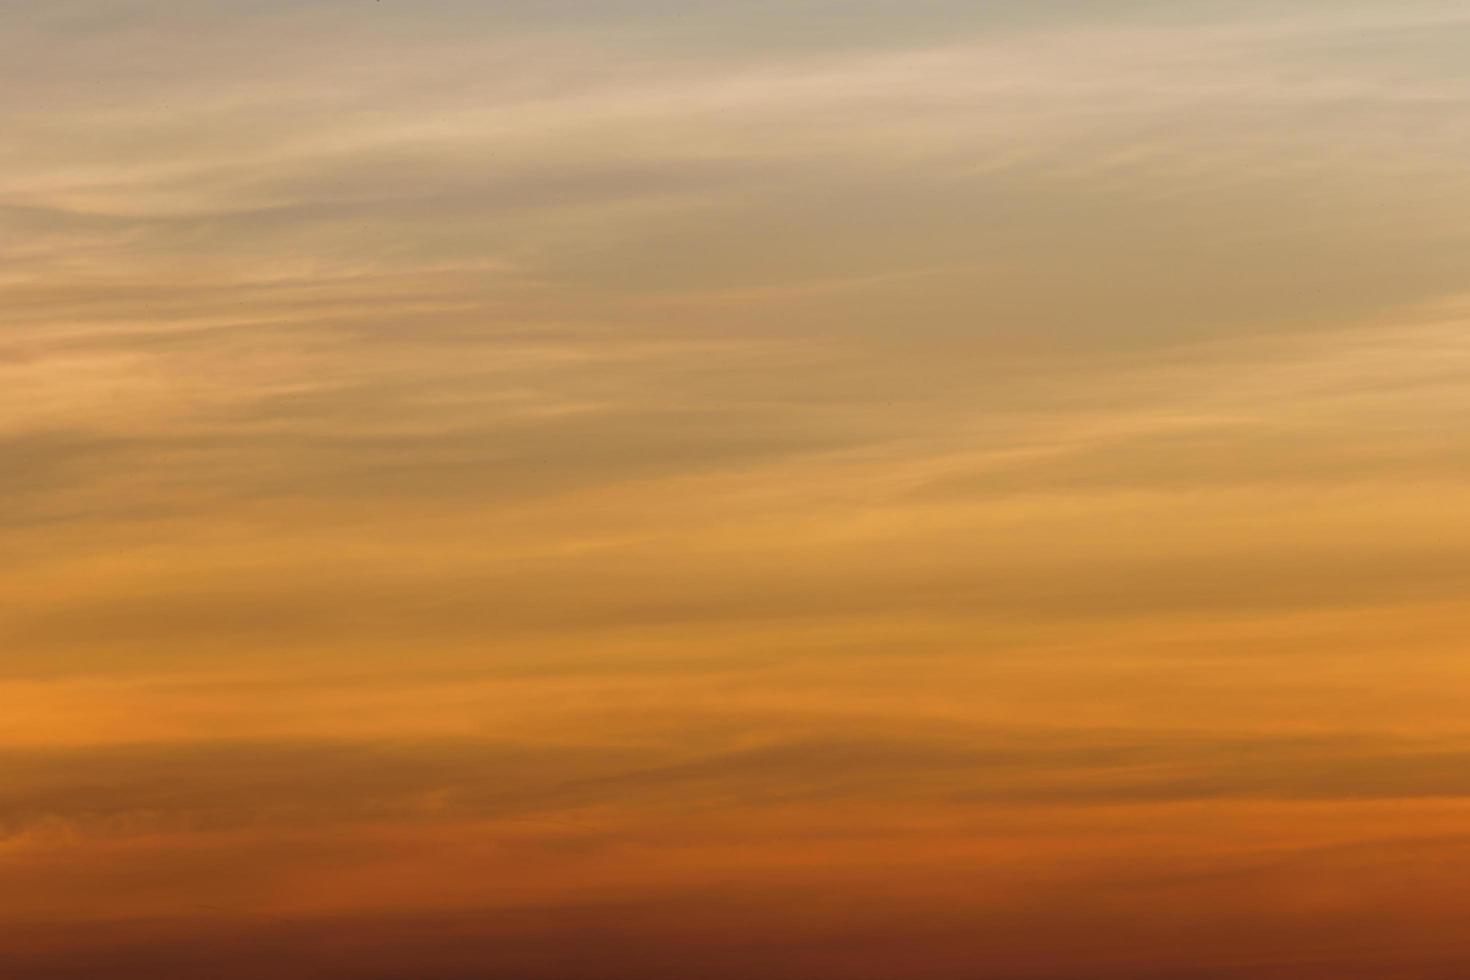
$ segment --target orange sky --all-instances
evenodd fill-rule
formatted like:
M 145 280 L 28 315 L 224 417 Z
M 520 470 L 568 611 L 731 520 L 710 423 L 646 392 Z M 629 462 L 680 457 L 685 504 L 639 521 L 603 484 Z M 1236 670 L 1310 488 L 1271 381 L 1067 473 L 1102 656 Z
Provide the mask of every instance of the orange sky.
M 1470 872 L 1470 496 L 1470 234 L 1470 13 L 1438 2 L 795 0 L 786 3 L 478 0 L 50 0 L 0 11 L 0 975 L 9 980 L 767 980 L 1458 980 L 1470 973 L 1463 881 Z

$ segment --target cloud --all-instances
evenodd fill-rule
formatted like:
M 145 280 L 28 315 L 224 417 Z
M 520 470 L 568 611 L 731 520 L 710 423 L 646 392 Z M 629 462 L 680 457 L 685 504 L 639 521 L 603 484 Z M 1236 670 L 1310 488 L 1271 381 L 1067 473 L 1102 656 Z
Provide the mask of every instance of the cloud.
M 1464 15 L 1441 4 L 1144 2 L 538 3 L 60 1 L 0 11 L 8 83 L 0 93 L 0 648 L 2 958 L 16 977 L 647 977 L 1210 978 L 1461 977 L 1466 745 L 1463 737 L 1465 320 Z
M 71 834 L 81 839 L 142 839 L 161 834 L 221 834 L 245 828 L 290 834 L 356 825 L 409 828 L 476 820 L 572 831 L 590 840 L 634 834 L 627 821 L 704 813 L 736 814 L 795 806 L 843 807 L 935 803 L 962 807 L 1121 806 L 1199 801 L 1375 801 L 1458 800 L 1470 796 L 1464 744 L 1444 740 L 1353 735 L 1238 735 L 1203 732 L 1057 729 L 1028 732 L 941 728 L 929 734 L 886 734 L 874 723 L 861 731 L 832 730 L 750 746 L 610 745 L 479 739 L 362 740 L 300 739 L 119 744 L 93 747 L 9 749 L 4 755 L 11 778 L 0 800 L 0 820 L 11 843 Z

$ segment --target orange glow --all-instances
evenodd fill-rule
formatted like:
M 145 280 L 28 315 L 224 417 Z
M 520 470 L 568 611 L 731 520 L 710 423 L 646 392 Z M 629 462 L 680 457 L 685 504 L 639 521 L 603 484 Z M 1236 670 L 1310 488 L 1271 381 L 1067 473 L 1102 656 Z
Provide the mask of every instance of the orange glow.
M 1470 972 L 1462 883 L 1470 869 L 1469 457 L 1470 345 L 1465 14 L 1442 3 L 1317 0 L 1293 4 L 886 0 L 731 2 L 53 0 L 0 9 L 0 16 L 0 827 L 0 977 L 4 980 L 909 980 L 1459 980 Z

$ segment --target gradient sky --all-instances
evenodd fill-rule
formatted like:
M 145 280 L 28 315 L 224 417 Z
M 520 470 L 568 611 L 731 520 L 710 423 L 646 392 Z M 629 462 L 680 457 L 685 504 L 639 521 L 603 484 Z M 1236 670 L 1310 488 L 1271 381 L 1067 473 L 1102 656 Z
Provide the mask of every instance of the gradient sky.
M 1470 7 L 1442 0 L 967 0 L 17 0 L 0 6 L 0 976 L 10 980 L 1455 980 L 1470 974 L 1470 659 Z

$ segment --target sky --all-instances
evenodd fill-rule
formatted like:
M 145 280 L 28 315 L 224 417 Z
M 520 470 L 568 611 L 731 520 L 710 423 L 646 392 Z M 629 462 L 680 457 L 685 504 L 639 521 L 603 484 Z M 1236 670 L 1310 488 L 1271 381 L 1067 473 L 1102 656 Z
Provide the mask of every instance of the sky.
M 11 980 L 893 980 L 1449 980 L 1470 972 L 1470 660 L 1470 285 L 1470 8 L 1444 0 L 784 0 L 14 0 L 0 5 L 0 915 L 0 974 Z

